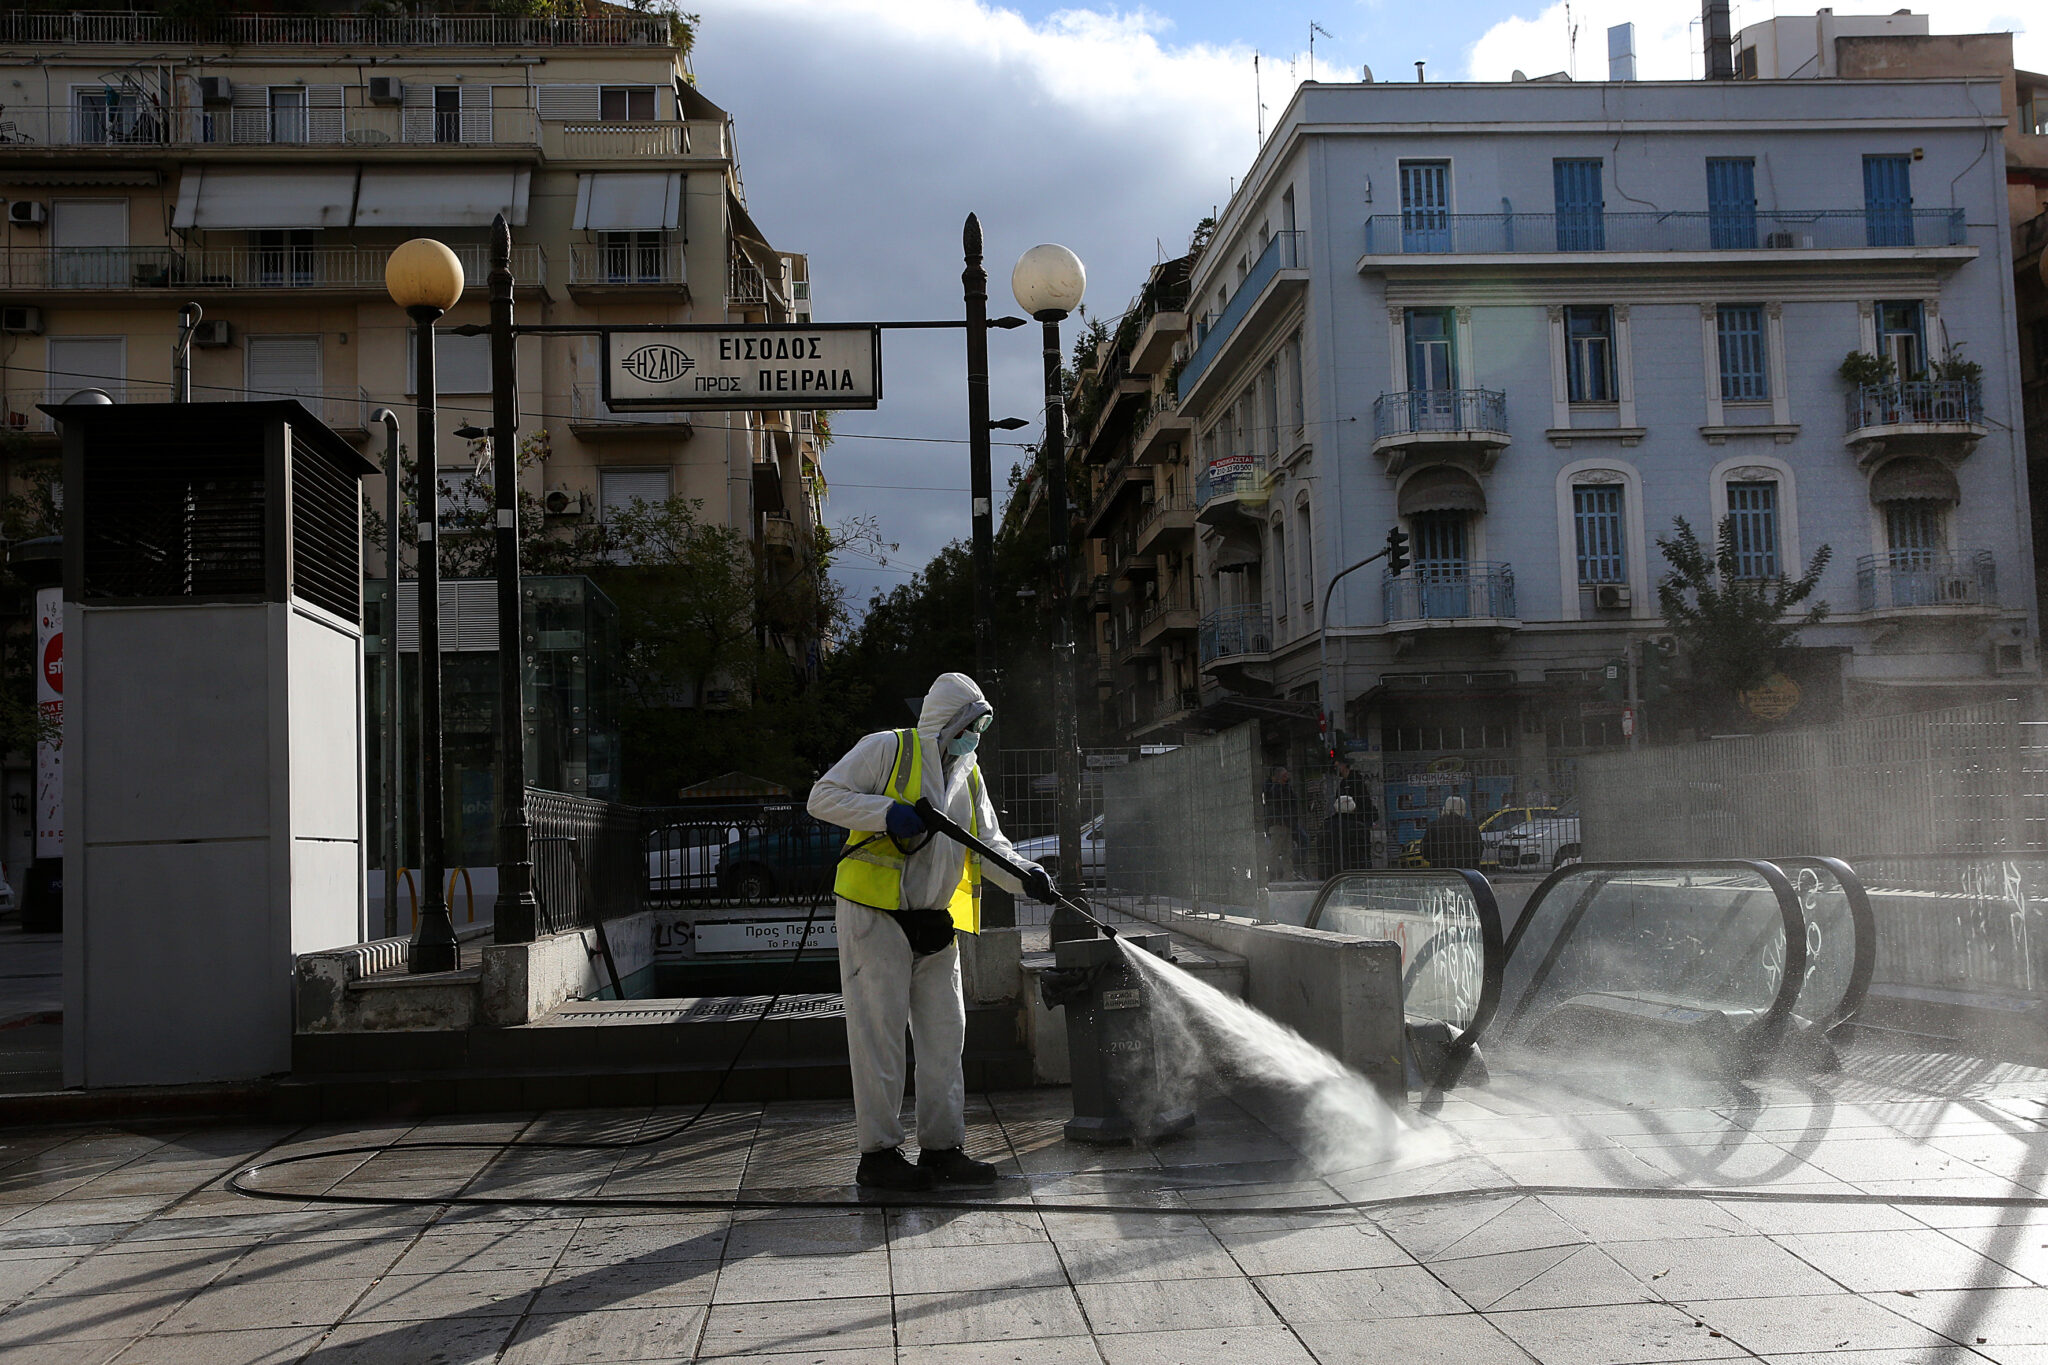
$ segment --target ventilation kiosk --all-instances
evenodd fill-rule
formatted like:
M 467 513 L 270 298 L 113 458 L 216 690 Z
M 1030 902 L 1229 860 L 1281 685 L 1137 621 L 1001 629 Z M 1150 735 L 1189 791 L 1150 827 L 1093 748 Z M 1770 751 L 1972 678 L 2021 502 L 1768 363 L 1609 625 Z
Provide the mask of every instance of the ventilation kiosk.
M 290 1069 L 294 955 L 359 942 L 364 913 L 361 478 L 375 467 L 294 400 L 264 402 L 44 406 L 62 428 L 65 491 L 66 827 L 64 1074 L 69 1087 L 241 1080 Z

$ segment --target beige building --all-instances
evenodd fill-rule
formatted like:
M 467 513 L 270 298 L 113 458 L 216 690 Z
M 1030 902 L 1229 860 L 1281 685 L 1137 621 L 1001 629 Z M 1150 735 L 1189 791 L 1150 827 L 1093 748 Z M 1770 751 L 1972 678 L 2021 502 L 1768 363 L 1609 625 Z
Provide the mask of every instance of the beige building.
M 442 327 L 486 321 L 487 225 L 502 211 L 512 225 L 519 321 L 560 325 L 807 321 L 810 285 L 805 257 L 775 250 L 747 212 L 729 115 L 698 92 L 688 66 L 687 32 L 663 17 L 618 10 L 575 20 L 517 20 L 484 15 L 229 17 L 204 30 L 150 14 L 0 15 L 0 303 L 0 413 L 18 451 L 55 450 L 53 422 L 36 407 L 92 386 L 133 402 L 169 396 L 180 304 L 197 301 L 206 313 L 191 358 L 195 400 L 294 395 L 382 463 L 370 413 L 389 405 L 412 440 L 409 322 L 384 293 L 383 266 L 393 245 L 419 235 L 444 240 L 461 258 L 469 287 Z M 746 528 L 776 576 L 806 570 L 822 483 L 809 415 L 784 412 L 610 413 L 601 400 L 596 336 L 524 337 L 518 355 L 522 438 L 546 432 L 545 457 L 525 475 L 555 520 L 596 517 L 634 497 L 700 499 L 707 517 Z M 455 428 L 489 423 L 487 339 L 444 336 L 438 346 L 443 471 L 473 459 Z

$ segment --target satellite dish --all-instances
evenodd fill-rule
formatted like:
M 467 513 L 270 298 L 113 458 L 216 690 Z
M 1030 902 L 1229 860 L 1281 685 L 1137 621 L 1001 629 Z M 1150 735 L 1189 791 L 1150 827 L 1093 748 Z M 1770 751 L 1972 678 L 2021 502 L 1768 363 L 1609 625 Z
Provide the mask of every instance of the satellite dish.
M 1363 83 L 1372 83 L 1374 79 L 1372 71 L 1369 65 L 1362 66 L 1362 74 L 1361 79 Z
M 1525 72 L 1519 68 L 1513 70 L 1511 74 L 1511 81 L 1518 82 L 1523 82 L 1528 79 Z

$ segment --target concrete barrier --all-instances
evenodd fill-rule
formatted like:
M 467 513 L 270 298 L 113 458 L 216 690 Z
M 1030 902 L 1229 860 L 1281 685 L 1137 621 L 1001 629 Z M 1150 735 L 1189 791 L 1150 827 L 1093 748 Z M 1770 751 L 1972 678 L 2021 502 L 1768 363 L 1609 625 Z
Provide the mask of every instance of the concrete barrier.
M 542 1018 L 567 1001 L 592 998 L 610 987 L 611 981 L 593 929 L 583 929 L 554 935 L 526 944 L 488 944 L 482 951 L 482 974 L 477 989 L 477 1022 L 490 1025 L 524 1024 Z M 606 934 L 619 977 L 623 980 L 653 964 L 655 912 L 644 911 L 604 922 Z

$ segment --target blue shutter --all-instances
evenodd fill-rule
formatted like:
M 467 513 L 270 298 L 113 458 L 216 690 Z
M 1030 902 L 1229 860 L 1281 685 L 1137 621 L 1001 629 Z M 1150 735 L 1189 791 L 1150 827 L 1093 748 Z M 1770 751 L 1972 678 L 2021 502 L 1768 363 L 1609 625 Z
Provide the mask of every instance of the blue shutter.
M 1622 487 L 1614 485 L 1574 486 L 1574 512 L 1579 581 L 1583 584 L 1623 583 L 1627 581 L 1625 563 L 1622 518 Z
M 1753 249 L 1757 244 L 1754 181 L 1754 160 L 1749 158 L 1711 158 L 1706 161 L 1709 211 L 1710 244 L 1713 249 Z
M 1767 367 L 1764 310 L 1760 305 L 1721 305 L 1717 312 L 1717 324 L 1721 395 L 1724 401 L 1761 400 L 1770 397 Z
M 1598 159 L 1557 159 L 1553 161 L 1556 210 L 1557 250 L 1562 251 L 1596 251 L 1605 250 L 1602 179 L 1602 161 Z
M 1733 522 L 1738 579 L 1762 579 L 1778 577 L 1776 522 L 1776 498 L 1778 487 L 1775 482 L 1731 483 L 1727 486 L 1729 516 Z
M 1404 253 L 1448 252 L 1452 249 L 1448 186 L 1449 162 L 1402 162 L 1400 169 Z
M 1914 244 L 1910 174 L 1910 157 L 1896 155 L 1864 156 L 1864 182 L 1866 205 L 1866 237 L 1868 246 L 1910 246 Z

